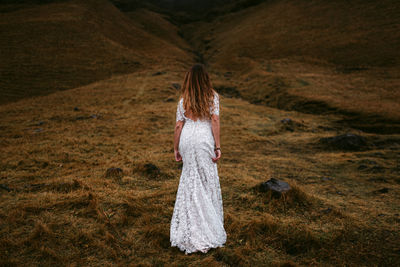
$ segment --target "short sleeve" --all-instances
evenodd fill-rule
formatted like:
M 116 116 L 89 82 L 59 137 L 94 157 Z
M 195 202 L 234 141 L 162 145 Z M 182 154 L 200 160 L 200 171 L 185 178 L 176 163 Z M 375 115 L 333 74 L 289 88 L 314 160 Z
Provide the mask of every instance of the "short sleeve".
M 178 102 L 176 114 L 176 122 L 179 121 L 185 121 L 184 113 L 183 108 L 183 98 L 181 98 L 179 102 Z
M 212 114 L 219 115 L 219 97 L 218 93 L 215 93 L 214 95 L 213 106 L 211 110 L 211 116 Z

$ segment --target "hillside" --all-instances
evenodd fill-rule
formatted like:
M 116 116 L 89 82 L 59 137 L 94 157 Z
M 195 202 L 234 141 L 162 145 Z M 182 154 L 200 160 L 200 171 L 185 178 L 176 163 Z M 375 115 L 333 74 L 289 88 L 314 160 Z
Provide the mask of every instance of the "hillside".
M 1 104 L 27 97 L 37 95 L 47 94 L 55 91 L 68 89 L 123 73 L 129 73 L 145 69 L 153 69 L 158 72 L 159 68 L 180 69 L 191 60 L 191 55 L 186 52 L 187 46 L 183 41 L 175 42 L 176 38 L 159 38 L 157 27 L 173 36 L 176 28 L 165 19 L 151 29 L 145 29 L 136 23 L 110 3 L 106 1 L 91 1 L 66 1 L 37 5 L 18 6 L 17 10 L 7 9 L 0 15 L 0 72 Z M 152 17 L 142 17 L 142 23 L 149 24 Z M 160 57 L 160 47 L 162 47 L 162 57 Z
M 312 113 L 341 113 L 346 115 L 346 121 L 357 128 L 367 131 L 400 132 L 400 93 L 397 89 L 400 82 L 400 30 L 400 5 L 398 1 L 313 1 L 265 1 L 257 5 L 215 18 L 209 22 L 200 21 L 183 25 L 182 30 L 186 39 L 191 43 L 216 75 L 225 79 L 221 85 L 235 91 L 250 102 L 291 110 L 295 109 L 300 111 Z
M 7 4 L 0 4 L 0 79 L 0 137 L 0 266 L 344 266 L 400 266 L 400 181 L 399 80 L 398 51 L 391 46 L 398 43 L 397 3 L 389 1 L 337 1 L 241 0 L 215 7 L 204 15 L 194 16 L 183 10 L 175 13 L 154 5 L 159 1 L 115 0 L 119 9 L 105 1 L 6 0 Z M 220 97 L 220 112 L 222 157 L 218 164 L 224 211 L 224 225 L 228 236 L 225 247 L 188 255 L 170 246 L 169 231 L 182 165 L 174 161 L 173 138 L 179 91 L 185 72 L 196 60 L 205 61 Z M 289 183 L 291 191 L 277 198 L 260 190 L 259 185 L 273 177 Z

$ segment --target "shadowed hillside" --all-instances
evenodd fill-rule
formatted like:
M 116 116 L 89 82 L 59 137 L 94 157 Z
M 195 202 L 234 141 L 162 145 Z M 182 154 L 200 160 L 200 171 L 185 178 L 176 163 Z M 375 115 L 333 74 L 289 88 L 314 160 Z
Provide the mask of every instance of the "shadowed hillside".
M 24 97 L 45 94 L 60 90 L 69 89 L 80 85 L 110 77 L 117 74 L 128 73 L 160 66 L 170 69 L 184 66 L 191 57 L 184 49 L 188 48 L 183 41 L 175 42 L 178 38 L 174 26 L 164 20 L 157 24 L 153 24 L 154 28 L 160 27 L 161 30 L 153 29 L 154 33 L 133 22 L 110 3 L 106 1 L 96 1 L 58 1 L 54 3 L 38 5 L 27 5 L 30 7 L 2 13 L 0 17 L 0 71 L 1 103 L 17 100 Z M 159 31 L 168 31 L 169 38 L 163 38 L 158 36 Z M 142 18 L 142 23 L 147 24 L 146 19 L 152 20 L 155 16 Z M 159 56 L 161 46 L 163 57 Z M 168 66 L 165 62 L 172 62 Z
M 368 131 L 400 132 L 400 97 L 398 87 L 400 83 L 400 30 L 400 5 L 398 1 L 317 1 L 266 1 L 260 4 L 215 18 L 210 22 L 198 22 L 182 25 L 184 36 L 195 47 L 202 58 L 218 76 L 226 78 L 223 85 L 238 91 L 242 97 L 252 102 L 290 110 L 294 109 L 305 112 L 318 113 L 336 112 L 346 115 L 346 121 L 357 128 Z M 370 124 L 379 124 L 373 128 Z

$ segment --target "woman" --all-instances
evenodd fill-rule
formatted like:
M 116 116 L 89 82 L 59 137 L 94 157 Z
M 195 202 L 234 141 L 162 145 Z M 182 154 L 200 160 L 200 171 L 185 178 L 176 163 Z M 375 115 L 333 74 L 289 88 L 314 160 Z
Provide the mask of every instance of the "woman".
M 219 132 L 219 95 L 212 87 L 209 76 L 203 64 L 194 64 L 186 74 L 183 83 L 181 96 L 177 107 L 174 140 L 175 161 L 182 161 L 183 165 L 171 222 L 170 235 L 171 247 L 177 247 L 186 254 L 198 251 L 205 253 L 211 248 L 223 247 L 226 240 L 226 234 L 224 226 L 222 198 L 217 167 L 217 162 L 221 156 Z

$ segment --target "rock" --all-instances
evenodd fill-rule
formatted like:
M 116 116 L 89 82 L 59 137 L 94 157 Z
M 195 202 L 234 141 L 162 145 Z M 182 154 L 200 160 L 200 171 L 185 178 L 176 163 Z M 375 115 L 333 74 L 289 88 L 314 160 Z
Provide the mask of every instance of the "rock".
M 224 73 L 224 77 L 232 77 L 232 72 L 229 71 Z
M 90 116 L 86 116 L 82 115 L 75 117 L 75 120 L 82 120 L 89 119 L 93 118 L 93 119 L 101 117 L 99 115 L 95 114 L 91 114 Z
M 178 83 L 172 83 L 172 86 L 176 89 L 178 90 L 181 89 L 181 85 Z
M 346 134 L 330 137 L 320 138 L 320 142 L 325 145 L 329 147 L 334 149 L 345 150 L 354 150 L 358 151 L 361 150 L 367 146 L 367 143 L 365 138 L 359 135 L 350 133 L 346 133 Z
M 38 126 L 43 125 L 45 122 L 44 121 L 40 121 L 35 125 Z
M 168 179 L 173 178 L 174 176 L 168 173 L 162 172 L 160 168 L 154 164 L 150 162 L 143 164 L 137 164 L 137 165 L 133 167 L 133 174 L 138 174 L 145 177 L 149 179 L 155 180 Z
M 78 107 L 74 107 L 74 111 L 79 111 L 79 108 Z
M 331 212 L 332 210 L 332 208 L 328 207 L 328 208 L 321 211 L 321 212 L 326 214 Z
M 106 173 L 106 177 L 109 178 L 115 177 L 117 178 L 121 178 L 123 176 L 123 172 L 121 168 L 117 168 L 114 167 L 107 169 Z
M 383 188 L 382 188 L 378 190 L 373 191 L 373 193 L 388 193 L 389 189 L 390 188 L 385 187 Z
M 360 164 L 362 165 L 359 165 L 358 170 L 363 170 L 368 168 L 368 166 L 364 164 Z
M 2 184 L 1 185 L 0 183 L 0 188 L 5 190 L 9 192 L 12 190 L 7 186 Z
M 86 116 L 78 116 L 74 119 L 79 120 L 83 120 L 87 118 Z
M 160 176 L 161 172 L 161 170 L 155 165 L 151 163 L 146 163 L 144 166 L 144 171 L 146 175 L 152 178 L 156 178 Z
M 36 133 L 38 133 L 43 131 L 43 128 L 38 128 L 33 131 Z
M 289 184 L 283 181 L 275 179 L 276 178 L 274 178 L 269 179 L 269 180 L 258 185 L 258 188 L 260 192 L 266 192 L 271 191 L 274 196 L 280 196 L 291 189 Z
M 164 71 L 158 71 L 152 74 L 152 76 L 154 76 L 161 75 L 167 73 Z
M 220 94 L 221 94 L 226 97 L 230 98 L 234 97 L 235 98 L 240 98 L 241 96 L 240 92 L 238 91 L 236 86 L 228 86 L 222 85 L 220 86 L 214 86 L 215 90 Z
M 175 100 L 175 98 L 173 97 L 169 97 L 163 101 L 168 102 L 174 102 Z
M 290 131 L 292 132 L 296 130 L 297 129 L 304 128 L 304 126 L 303 124 L 292 120 L 293 119 L 287 118 L 285 118 L 280 121 L 281 123 L 280 129 L 284 131 Z
M 333 179 L 330 177 L 322 177 L 322 181 L 328 181 Z

